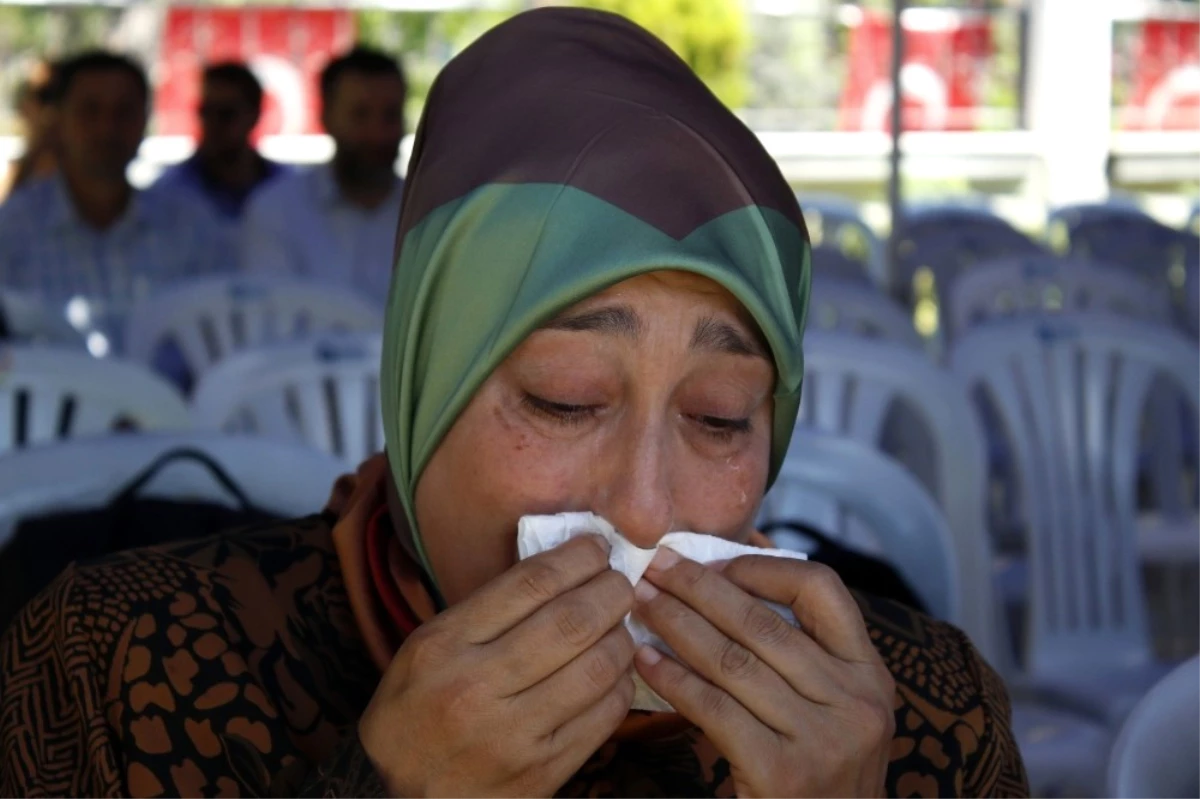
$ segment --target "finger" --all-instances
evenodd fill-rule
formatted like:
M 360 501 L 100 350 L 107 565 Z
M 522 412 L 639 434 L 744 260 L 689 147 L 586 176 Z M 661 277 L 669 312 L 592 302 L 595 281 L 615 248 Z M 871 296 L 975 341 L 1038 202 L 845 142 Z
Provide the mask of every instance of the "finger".
M 707 681 L 674 659 L 646 645 L 641 645 L 635 658 L 635 668 L 649 687 L 670 704 L 682 715 L 702 730 L 718 750 L 732 763 L 744 762 L 747 754 L 752 757 L 765 757 L 764 747 L 778 740 L 778 736 L 754 717 L 752 713 L 727 692 Z
M 529 720 L 531 727 L 540 733 L 552 733 L 567 721 L 580 715 L 610 693 L 622 679 L 630 676 L 636 647 L 630 634 L 623 624 L 619 624 L 594 645 L 544 680 L 510 698 L 513 705 L 533 709 L 534 715 Z
M 561 785 L 571 778 L 604 743 L 608 741 L 630 711 L 635 691 L 632 675 L 626 673 L 608 693 L 580 714 L 566 722 L 543 738 L 543 742 L 551 756 L 545 766 L 561 776 L 555 784 Z
M 778 732 L 790 735 L 796 716 L 797 693 L 775 670 L 747 648 L 731 638 L 678 598 L 643 581 L 638 587 L 638 604 L 634 614 L 657 634 L 678 656 L 681 661 L 708 682 L 724 690 L 766 725 Z M 704 570 L 700 565 L 692 563 L 697 569 Z
M 717 648 L 716 657 L 722 673 L 754 672 L 759 660 L 779 675 L 790 687 L 812 701 L 824 704 L 832 702 L 840 692 L 836 670 L 843 666 L 810 637 L 764 603 L 730 581 L 720 572 L 668 551 L 661 553 L 637 590 L 643 596 L 655 585 L 689 606 L 717 631 L 719 639 L 702 641 L 704 646 Z M 674 609 L 667 601 L 656 601 L 640 604 L 636 612 L 641 617 L 658 612 L 669 616 Z M 681 633 L 687 646 L 701 644 L 701 626 L 684 618 L 684 623 L 698 628 Z M 699 667 L 692 655 L 676 647 L 656 622 L 655 627 L 674 650 L 695 669 Z M 733 691 L 733 687 L 706 669 L 700 668 L 705 677 Z
M 626 577 L 610 569 L 595 576 L 586 583 L 561 595 L 544 605 L 504 635 L 481 648 L 480 654 L 502 671 L 502 675 L 495 675 L 497 688 L 503 697 L 514 695 L 544 680 L 571 662 L 620 624 L 633 606 L 633 590 Z
M 596 535 L 584 535 L 570 540 L 557 547 L 521 561 L 494 579 L 473 595 L 449 612 L 455 615 L 469 616 L 471 621 L 467 628 L 467 643 L 482 644 L 492 641 L 507 632 L 547 603 L 581 585 L 609 568 L 608 557 L 610 548 L 607 541 Z
M 787 558 L 747 555 L 732 560 L 722 571 L 725 578 L 751 595 L 790 607 L 803 630 L 826 651 L 843 661 L 875 664 L 880 657 L 871 643 L 861 611 L 843 582 L 833 570 L 823 564 Z

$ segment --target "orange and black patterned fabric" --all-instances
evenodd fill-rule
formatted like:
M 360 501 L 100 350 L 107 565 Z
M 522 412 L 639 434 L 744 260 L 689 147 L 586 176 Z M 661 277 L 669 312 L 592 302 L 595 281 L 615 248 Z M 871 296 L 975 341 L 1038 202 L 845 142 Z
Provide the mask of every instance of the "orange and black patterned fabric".
M 355 725 L 380 676 L 360 638 L 333 543 L 333 514 L 235 532 L 195 542 L 120 554 L 91 565 L 71 567 L 26 608 L 0 641 L 0 794 L 7 796 L 240 796 L 380 796 L 384 790 L 356 740 Z M 960 631 L 891 603 L 858 596 L 872 637 L 896 679 L 896 728 L 886 789 L 893 796 L 1014 796 L 1027 794 L 1025 775 L 1008 725 L 1009 707 L 1003 686 Z M 728 796 L 728 766 L 696 730 L 687 730 L 664 738 L 609 743 L 560 791 L 563 796 Z

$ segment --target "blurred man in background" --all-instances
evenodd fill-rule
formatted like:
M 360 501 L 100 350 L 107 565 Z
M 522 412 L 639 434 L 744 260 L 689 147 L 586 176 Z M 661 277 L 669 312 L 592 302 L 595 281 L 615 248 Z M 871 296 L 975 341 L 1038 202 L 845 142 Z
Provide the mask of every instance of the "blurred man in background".
M 125 171 L 137 153 L 146 128 L 150 89 L 143 68 L 124 56 L 97 51 L 70 58 L 59 65 L 57 125 L 59 136 L 59 173 L 29 184 L 0 207 L 0 288 L 25 292 L 53 305 L 78 297 L 88 300 L 88 317 L 113 331 L 131 303 L 148 295 L 154 288 L 182 278 L 214 272 L 231 266 L 232 253 L 222 252 L 210 214 L 193 203 L 170 197 L 149 201 L 130 185 Z
M 150 190 L 156 196 L 163 192 L 182 192 L 200 200 L 209 206 L 223 226 L 235 231 L 251 193 L 286 171 L 284 167 L 263 157 L 251 143 L 251 135 L 260 118 L 263 101 L 263 87 L 247 66 L 236 61 L 209 65 L 203 72 L 201 100 L 198 110 L 201 134 L 196 152 L 189 158 L 167 170 Z
M 17 91 L 14 105 L 21 123 L 24 142 L 23 153 L 0 180 L 0 203 L 11 193 L 32 180 L 53 174 L 57 170 L 56 115 L 56 82 L 55 65 L 47 61 L 39 61 L 34 64 L 27 78 L 21 84 Z
M 399 63 L 385 54 L 360 47 L 331 61 L 321 75 L 322 123 L 336 146 L 332 162 L 273 182 L 251 198 L 243 225 L 241 257 L 243 270 L 253 273 L 300 276 L 341 284 L 382 300 L 387 294 L 403 185 L 394 170 L 404 129 L 405 80 Z

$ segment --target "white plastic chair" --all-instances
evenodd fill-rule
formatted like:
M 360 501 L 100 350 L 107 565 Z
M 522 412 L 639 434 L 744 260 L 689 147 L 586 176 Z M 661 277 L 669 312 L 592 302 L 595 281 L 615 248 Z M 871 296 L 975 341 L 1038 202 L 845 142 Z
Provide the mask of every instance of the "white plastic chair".
M 381 307 L 345 288 L 313 281 L 238 275 L 209 278 L 177 284 L 137 305 L 129 315 L 124 340 L 130 358 L 152 365 L 166 343 L 173 340 L 193 377 L 199 377 L 212 365 L 236 351 L 265 344 L 290 342 L 302 337 L 334 331 L 379 332 L 382 328 Z
M 244 351 L 231 356 L 214 366 L 203 376 L 193 396 L 193 414 L 198 426 L 230 432 L 250 432 L 265 436 L 300 441 L 340 458 L 351 468 L 383 448 L 382 416 L 379 407 L 378 380 L 383 342 L 379 334 L 331 334 L 308 341 Z
M 113 359 L 98 360 L 83 352 L 38 346 L 0 345 L 0 452 L 77 436 L 107 432 L 121 422 L 144 430 L 189 428 L 192 421 L 187 406 L 174 388 L 140 365 Z
M 797 196 L 812 241 L 814 268 L 819 270 L 823 262 L 829 264 L 844 279 L 854 279 L 856 269 L 862 269 L 864 278 L 880 287 L 886 286 L 886 267 L 882 242 L 861 216 L 857 204 L 847 198 L 830 194 L 801 194 Z
M 954 569 L 966 592 L 966 600 L 954 620 L 970 635 L 984 655 L 1002 671 L 1009 669 L 1009 657 L 993 593 L 991 548 L 984 519 L 986 472 L 982 433 L 962 384 L 951 374 L 935 366 L 920 351 L 894 342 L 865 340 L 837 333 L 810 333 L 805 340 L 805 379 L 796 436 L 803 436 L 802 428 L 812 428 L 848 437 L 875 448 L 884 449 L 887 424 L 894 407 L 914 411 L 926 437 L 909 436 L 899 442 L 905 451 L 889 452 L 912 471 L 942 507 L 954 538 Z M 803 453 L 799 439 L 793 439 L 787 458 Z M 910 424 L 900 426 L 910 433 Z M 822 520 L 828 529 L 830 518 Z
M 938 213 L 948 210 L 959 212 L 974 212 L 981 215 L 992 216 L 996 215 L 993 209 L 993 198 L 987 194 L 974 193 L 970 194 L 946 194 L 914 199 L 904 203 L 904 210 L 907 215 L 917 217 L 929 213 Z
M 43 344 L 64 348 L 82 350 L 86 348 L 84 338 L 68 321 L 61 309 L 56 310 L 28 294 L 0 288 L 0 320 L 7 332 L 8 339 L 16 343 Z
M 1004 220 L 985 210 L 965 207 L 932 207 L 913 210 L 906 214 L 897 248 L 898 260 L 891 278 L 891 292 L 903 305 L 911 307 L 920 296 L 918 275 L 927 269 L 931 276 L 939 302 L 946 297 L 957 279 L 976 264 L 1003 257 L 1019 255 L 1034 255 L 1044 252 L 1042 248 Z
M 1010 258 L 978 265 L 960 277 L 951 290 L 948 314 L 951 335 L 955 338 L 974 326 L 998 319 L 1072 312 L 1108 313 L 1162 325 L 1171 319 L 1171 303 L 1165 284 L 1151 281 L 1128 270 L 1084 260 L 1043 255 Z M 1149 419 L 1151 437 L 1143 448 L 1152 494 L 1167 514 L 1179 514 L 1186 505 L 1181 472 L 1184 459 L 1175 391 L 1155 391 Z M 998 466 L 1003 462 L 1004 444 L 997 429 L 989 429 Z M 1011 500 L 1004 511 L 1008 523 L 1020 513 Z M 1020 585 L 1020 574 L 1015 575 L 1014 592 Z
M 1166 676 L 1141 700 L 1125 722 L 1109 759 L 1108 780 L 1108 795 L 1117 799 L 1140 799 L 1144 797 L 1200 797 L 1200 658 L 1193 657 Z
M 1172 330 L 1111 317 L 1066 315 L 1049 318 L 998 322 L 969 332 L 952 351 L 952 366 L 970 388 L 986 391 L 1011 439 L 1027 519 L 1030 589 L 1027 662 L 1030 684 L 1052 696 L 1118 722 L 1162 670 L 1152 659 L 1137 554 L 1135 476 L 1140 417 L 1155 376 L 1163 374 L 1179 386 L 1195 414 L 1200 390 L 1200 364 L 1195 347 Z
M 979 264 L 961 275 L 950 289 L 948 307 L 943 310 L 943 317 L 949 321 L 948 332 L 952 338 L 979 324 L 999 318 L 1039 313 L 1086 312 L 1108 312 L 1132 318 L 1162 322 L 1170 317 L 1170 300 L 1165 285 L 1159 285 L 1124 270 L 1080 259 L 1063 259 L 1048 255 L 1014 257 Z
M 1019 689 L 1012 699 L 1012 730 L 1018 744 L 1029 781 L 1032 797 L 1051 797 L 1100 796 L 1104 788 L 1103 764 L 1111 748 L 1113 733 L 1103 722 L 1052 705 L 1024 699 Z
M 87 437 L 0 456 L 0 549 L 6 544 L 20 520 L 45 512 L 99 507 L 107 504 L 115 493 L 156 458 L 172 450 L 188 448 L 201 450 L 222 466 L 255 507 L 285 517 L 299 517 L 320 511 L 328 498 L 335 480 L 347 471 L 343 461 L 307 447 L 248 436 L 230 436 L 207 431 Z M 229 502 L 231 498 L 206 470 L 192 463 L 169 464 L 146 488 L 144 495 L 187 501 Z
M 961 619 L 968 603 L 964 602 L 955 541 L 938 506 L 916 479 L 899 464 L 867 444 L 819 431 L 800 429 L 793 437 L 791 449 L 774 486 L 763 500 L 760 522 L 804 520 L 804 498 L 815 495 L 836 503 L 870 528 L 881 545 L 882 554 L 905 578 L 935 617 L 955 622 Z M 774 538 L 779 546 L 798 548 L 784 535 Z
M 881 554 L 903 575 L 934 616 L 962 623 L 972 604 L 972 587 L 958 569 L 958 540 L 930 495 L 899 463 L 862 442 L 813 430 L 799 429 L 793 438 L 792 448 L 777 481 L 764 500 L 759 521 L 808 521 L 811 499 L 838 504 L 866 524 L 881 543 Z M 1066 795 L 1094 795 L 1102 786 L 1094 779 L 1112 738 L 1103 727 L 1071 713 L 1018 699 L 1013 704 L 1013 722 L 1036 796 L 1062 789 Z M 780 530 L 771 536 L 778 546 L 806 550 L 800 537 Z
M 1167 226 L 1135 207 L 1112 203 L 1070 206 L 1057 209 L 1050 214 L 1047 227 L 1048 237 L 1052 246 L 1058 251 L 1111 263 L 1129 269 L 1158 281 L 1168 280 L 1171 270 L 1200 262 L 1200 238 L 1186 231 Z
M 1200 265 L 1192 264 L 1186 267 L 1183 275 L 1182 296 L 1179 305 L 1179 323 L 1181 327 L 1195 338 L 1200 338 Z
M 814 275 L 808 317 L 808 330 L 845 332 L 871 338 L 891 340 L 919 350 L 923 343 L 913 326 L 909 315 L 888 296 L 867 284 L 825 275 Z

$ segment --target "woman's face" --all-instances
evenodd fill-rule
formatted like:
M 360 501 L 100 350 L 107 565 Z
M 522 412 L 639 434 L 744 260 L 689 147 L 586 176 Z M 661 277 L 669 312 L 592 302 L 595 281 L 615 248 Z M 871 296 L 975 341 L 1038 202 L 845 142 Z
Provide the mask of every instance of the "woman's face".
M 574 306 L 528 337 L 490 376 L 446 436 L 418 481 L 415 503 L 422 539 L 446 601 L 453 605 L 515 563 L 517 521 L 524 515 L 589 510 L 604 517 L 636 545 L 649 548 L 670 531 L 696 531 L 741 541 L 747 538 L 767 481 L 775 368 L 743 306 L 715 282 L 683 272 L 662 271 L 629 279 Z

